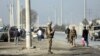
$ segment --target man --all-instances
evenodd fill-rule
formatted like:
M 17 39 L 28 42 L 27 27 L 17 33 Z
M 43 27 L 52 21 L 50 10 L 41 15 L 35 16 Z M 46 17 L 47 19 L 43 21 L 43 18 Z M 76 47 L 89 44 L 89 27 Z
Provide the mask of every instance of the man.
M 85 26 L 83 30 L 82 36 L 84 39 L 87 45 L 88 48 L 88 34 L 89 32 L 86 28 Z
M 72 46 L 77 46 L 75 44 L 75 40 L 77 37 L 77 33 L 75 28 L 74 25 L 70 31 L 70 42 Z
M 51 54 L 53 54 L 53 52 L 51 50 L 52 45 L 52 41 L 54 34 L 54 29 L 52 27 L 52 22 L 50 22 L 47 27 L 47 37 L 49 40 L 49 48 L 48 52 Z
M 65 34 L 67 35 L 67 38 L 66 38 L 68 42 L 70 42 L 70 38 L 69 40 L 70 36 L 69 37 L 70 33 L 70 30 L 68 26 L 65 30 Z
M 18 45 L 19 38 L 20 36 L 20 34 L 17 27 L 14 32 L 15 38 L 15 45 Z
M 40 26 L 37 33 L 38 37 L 38 41 L 41 41 L 42 37 L 42 33 L 43 34 Z

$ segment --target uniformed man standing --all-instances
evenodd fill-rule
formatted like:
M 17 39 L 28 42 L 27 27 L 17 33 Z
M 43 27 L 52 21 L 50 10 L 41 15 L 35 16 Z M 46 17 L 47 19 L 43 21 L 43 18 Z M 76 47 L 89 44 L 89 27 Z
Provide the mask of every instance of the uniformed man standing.
M 49 46 L 48 53 L 53 54 L 53 52 L 51 50 L 52 45 L 52 41 L 54 34 L 55 31 L 54 30 L 52 27 L 52 22 L 50 22 L 47 27 L 47 37 L 49 41 Z

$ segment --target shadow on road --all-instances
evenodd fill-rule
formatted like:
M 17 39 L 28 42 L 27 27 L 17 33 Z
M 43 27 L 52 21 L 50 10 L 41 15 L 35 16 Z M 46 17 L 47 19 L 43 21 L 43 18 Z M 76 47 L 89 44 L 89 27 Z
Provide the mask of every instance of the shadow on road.
M 27 56 L 23 54 L 17 55 L 13 55 L 5 54 L 7 55 L 3 54 L 0 54 L 0 56 Z

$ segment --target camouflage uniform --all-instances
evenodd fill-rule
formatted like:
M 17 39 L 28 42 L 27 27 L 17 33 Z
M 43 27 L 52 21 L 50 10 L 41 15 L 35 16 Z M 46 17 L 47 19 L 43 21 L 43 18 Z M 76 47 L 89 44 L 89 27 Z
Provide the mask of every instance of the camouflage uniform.
M 70 41 L 71 45 L 75 46 L 75 39 L 77 38 L 77 34 L 75 29 L 73 28 L 74 29 L 70 30 Z
M 54 31 L 51 27 L 51 23 L 47 28 L 47 33 L 46 33 L 49 43 L 49 48 L 48 52 L 51 53 L 52 53 L 51 50 L 52 44 L 52 40 L 54 35 Z

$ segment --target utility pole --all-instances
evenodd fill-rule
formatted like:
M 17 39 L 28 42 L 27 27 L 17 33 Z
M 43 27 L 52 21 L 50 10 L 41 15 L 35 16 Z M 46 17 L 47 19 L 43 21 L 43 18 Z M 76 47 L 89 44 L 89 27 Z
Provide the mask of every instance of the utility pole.
M 57 12 L 55 8 L 55 14 L 54 12 L 55 16 L 55 24 L 57 24 Z
M 37 24 L 39 28 L 39 14 L 37 17 Z
M 84 0 L 84 19 L 86 19 L 86 7 L 87 9 L 86 5 L 86 3 L 87 5 L 86 0 Z
M 17 26 L 19 30 L 21 27 L 20 21 L 21 23 L 20 18 L 20 0 L 16 0 L 17 2 Z
M 62 8 L 63 8 L 62 3 L 63 5 L 63 1 L 61 0 L 61 25 L 62 25 L 63 14 L 62 16 L 63 12 L 62 14 L 63 9 Z
M 20 13 L 20 28 L 24 29 L 22 28 L 24 28 L 23 25 L 23 21 L 22 17 L 23 13 L 22 15 L 23 6 L 21 4 Z
M 60 21 L 61 23 L 60 19 L 61 21 L 61 19 L 58 17 L 58 25 L 62 26 L 61 25 Z
M 32 43 L 31 34 L 31 30 L 30 32 L 31 28 L 31 25 L 30 21 L 31 23 L 30 18 L 31 18 L 30 13 L 30 0 L 25 0 L 26 13 L 26 48 L 29 49 L 32 47 Z
M 14 7 L 13 0 L 10 0 L 10 27 L 14 26 L 14 18 L 13 14 L 14 10 L 13 12 Z
M 84 20 L 87 20 L 87 0 L 84 0 Z M 85 21 L 85 26 L 89 25 L 88 24 L 88 22 L 86 23 Z
M 9 13 L 10 26 L 8 30 L 10 30 L 10 27 L 14 26 L 14 15 L 13 14 L 14 10 L 13 12 L 14 7 L 13 0 L 10 0 L 10 5 L 9 10 L 10 8 Z M 10 38 L 9 31 L 8 32 L 8 42 L 10 42 Z

